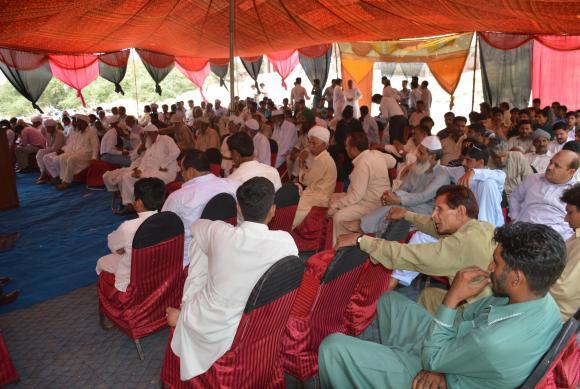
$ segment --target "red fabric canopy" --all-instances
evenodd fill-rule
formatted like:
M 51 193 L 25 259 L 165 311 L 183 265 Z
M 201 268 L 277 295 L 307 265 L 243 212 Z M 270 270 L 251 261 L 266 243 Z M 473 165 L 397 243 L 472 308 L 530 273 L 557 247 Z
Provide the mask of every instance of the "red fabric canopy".
M 277 73 L 281 76 L 282 80 L 282 86 L 287 90 L 287 86 L 285 80 L 291 73 L 297 65 L 299 61 L 299 58 L 297 50 L 289 50 L 285 51 L 276 52 L 268 54 L 268 58 L 274 67 Z
M 580 49 L 580 35 L 569 36 L 563 35 L 537 35 L 515 34 L 492 33 L 488 32 L 484 32 L 479 34 L 489 45 L 497 49 L 504 50 L 511 50 L 519 47 L 533 39 L 541 43 L 545 46 L 554 50 L 565 51 L 576 50 Z
M 208 101 L 207 100 L 203 92 L 203 85 L 210 71 L 210 64 L 206 61 L 204 66 L 199 70 L 196 71 L 188 70 L 180 65 L 182 63 L 179 61 L 177 61 L 176 66 L 179 71 L 187 78 L 195 84 L 199 89 L 202 97 L 204 101 Z
M 192 72 L 196 72 L 201 70 L 205 68 L 208 63 L 208 58 L 180 57 L 175 57 L 176 65 L 180 66 L 183 69 Z
M 42 54 L 37 54 L 15 50 L 0 48 L 0 61 L 6 65 L 16 69 L 24 71 L 36 69 L 46 63 L 47 59 L 48 59 L 46 55 Z
M 99 60 L 107 65 L 115 67 L 122 67 L 127 65 L 129 56 L 130 54 L 130 50 L 125 50 L 111 53 L 107 53 L 99 55 Z
M 87 107 L 81 91 L 99 76 L 98 57 L 94 55 L 49 55 L 49 62 L 53 76 L 77 91 L 77 95 L 81 100 L 83 107 Z
M 236 19 L 235 24 L 236 56 L 249 57 L 271 52 L 334 42 L 347 42 L 367 40 L 387 40 L 471 31 L 496 31 L 525 34 L 580 34 L 578 19 L 579 1 L 529 0 L 492 0 L 484 1 L 462 0 L 323 0 L 314 2 L 310 0 L 281 1 L 277 0 L 235 0 Z M 229 56 L 228 28 L 229 24 L 229 1 L 188 0 L 133 0 L 129 1 L 109 0 L 36 0 L 16 1 L 0 0 L 0 47 L 5 47 L 52 53 L 97 53 L 118 51 L 132 46 L 178 56 L 225 58 Z
M 174 56 L 157 52 L 137 48 L 136 50 L 142 60 L 148 64 L 157 68 L 165 68 L 171 66 L 175 60 Z

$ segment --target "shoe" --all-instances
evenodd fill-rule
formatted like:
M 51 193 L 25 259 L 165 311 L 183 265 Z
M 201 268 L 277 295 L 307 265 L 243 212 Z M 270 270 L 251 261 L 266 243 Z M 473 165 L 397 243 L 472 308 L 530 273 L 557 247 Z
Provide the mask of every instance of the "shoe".
M 19 290 L 17 289 L 8 294 L 4 294 L 0 296 L 0 305 L 6 305 L 11 303 L 15 301 L 19 295 Z
M 61 183 L 61 181 L 59 177 L 55 177 L 55 178 L 50 179 L 50 181 L 49 181 L 51 185 L 57 185 Z
M 115 211 L 114 212 L 115 215 L 122 216 L 135 213 L 135 211 L 132 205 L 130 204 L 126 206 L 119 210 Z
M 58 190 L 62 190 L 67 189 L 70 185 L 70 183 L 63 182 L 59 184 L 54 187 Z
M 10 282 L 11 282 L 12 279 L 9 277 L 0 277 L 0 286 L 2 286 L 2 287 L 6 285 Z

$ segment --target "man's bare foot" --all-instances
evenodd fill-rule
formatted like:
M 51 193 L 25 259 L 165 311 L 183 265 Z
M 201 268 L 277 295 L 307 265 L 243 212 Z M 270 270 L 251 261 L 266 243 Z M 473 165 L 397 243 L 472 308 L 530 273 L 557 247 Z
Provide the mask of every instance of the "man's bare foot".
M 359 220 L 355 220 L 353 221 L 344 221 L 342 224 L 344 228 L 351 232 L 362 232 L 361 227 L 361 221 Z

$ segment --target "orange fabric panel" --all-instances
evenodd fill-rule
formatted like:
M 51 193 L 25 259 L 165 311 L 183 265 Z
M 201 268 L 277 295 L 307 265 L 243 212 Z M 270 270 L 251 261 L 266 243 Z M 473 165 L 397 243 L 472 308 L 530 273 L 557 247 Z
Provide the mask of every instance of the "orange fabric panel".
M 373 73 L 373 64 L 370 62 L 370 70 L 366 61 L 359 61 L 362 63 L 359 69 L 357 69 L 357 65 L 353 63 L 347 64 L 346 68 L 343 60 L 341 69 L 342 73 L 343 85 L 346 85 L 348 80 L 352 79 L 356 87 L 358 87 L 362 95 L 361 99 L 359 101 L 359 106 L 367 105 L 371 110 L 372 89 Z M 361 70 L 367 69 L 366 74 L 362 74 Z M 355 72 L 356 76 L 351 73 L 351 70 Z
M 281 1 L 277 0 L 235 0 L 235 56 L 249 57 L 271 52 L 334 42 L 365 41 L 379 41 L 471 31 L 492 31 L 525 34 L 580 34 L 580 25 L 577 18 L 580 1 L 530 0 L 432 0 L 428 1 L 408 0 L 321 0 L 314 2 L 310 0 Z M 177 56 L 224 58 L 229 57 L 229 1 L 190 0 L 186 1 L 174 0 L 29 0 L 24 1 L 0 0 L 0 47 L 52 53 L 72 54 L 113 52 L 132 47 L 136 47 Z
M 457 87 L 466 62 L 468 52 L 466 52 L 464 56 L 439 60 L 432 60 L 427 63 L 431 72 L 439 84 L 445 91 L 451 95 L 453 94 Z

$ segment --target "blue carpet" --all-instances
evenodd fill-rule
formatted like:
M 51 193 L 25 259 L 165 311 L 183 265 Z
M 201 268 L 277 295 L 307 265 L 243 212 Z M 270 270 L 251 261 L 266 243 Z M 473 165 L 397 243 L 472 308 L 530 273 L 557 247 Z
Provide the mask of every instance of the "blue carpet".
M 21 232 L 21 238 L 12 249 L 0 253 L 0 276 L 10 276 L 13 280 L 4 290 L 8 292 L 16 288 L 20 289 L 20 296 L 14 303 L 0 307 L 0 314 L 29 306 L 68 293 L 73 290 L 96 282 L 95 266 L 97 259 L 108 253 L 107 242 L 107 235 L 126 219 L 113 215 L 110 208 L 111 194 L 105 191 L 91 191 L 79 184 L 74 184 L 69 190 L 57 191 L 50 185 L 35 185 L 36 173 L 16 175 L 20 204 L 20 208 L 0 213 L 0 235 L 17 231 Z

